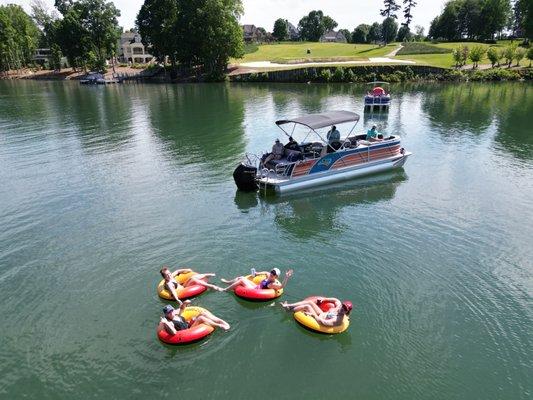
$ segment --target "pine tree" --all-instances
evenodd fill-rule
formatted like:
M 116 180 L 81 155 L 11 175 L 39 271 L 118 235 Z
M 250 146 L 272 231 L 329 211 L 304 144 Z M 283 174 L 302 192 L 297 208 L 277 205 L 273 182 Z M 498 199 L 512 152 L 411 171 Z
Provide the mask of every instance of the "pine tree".
M 384 9 L 380 10 L 380 14 L 385 17 L 387 18 L 389 17 L 397 19 L 397 17 L 396 13 L 400 8 L 400 7 L 396 2 L 396 0 L 384 0 Z
M 417 4 L 417 2 L 413 0 L 403 0 L 404 5 L 404 15 L 405 21 L 402 25 L 408 28 L 412 20 L 412 10 Z

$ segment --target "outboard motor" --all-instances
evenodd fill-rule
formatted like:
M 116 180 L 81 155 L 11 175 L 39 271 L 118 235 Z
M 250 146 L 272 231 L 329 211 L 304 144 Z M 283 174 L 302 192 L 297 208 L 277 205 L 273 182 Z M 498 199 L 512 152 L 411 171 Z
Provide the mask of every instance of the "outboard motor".
M 257 168 L 240 163 L 234 171 L 233 176 L 235 182 L 238 188 L 243 191 L 254 191 L 258 189 L 256 181 Z

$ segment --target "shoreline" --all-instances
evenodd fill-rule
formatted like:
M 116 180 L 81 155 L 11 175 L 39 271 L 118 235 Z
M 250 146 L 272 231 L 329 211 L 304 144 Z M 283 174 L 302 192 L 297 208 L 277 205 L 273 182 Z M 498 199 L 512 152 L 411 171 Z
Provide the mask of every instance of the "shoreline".
M 266 67 L 248 68 L 240 66 L 230 66 L 225 81 L 236 82 L 320 83 L 365 83 L 375 81 L 386 81 L 390 83 L 431 81 L 433 82 L 446 81 L 462 82 L 471 81 L 533 81 L 533 67 L 504 67 L 469 69 L 451 69 L 426 65 L 390 63 L 341 64 L 335 63 L 305 63 L 301 64 L 282 65 L 278 68 L 276 64 L 270 64 L 276 68 L 272 69 Z M 86 74 L 68 69 L 60 72 L 46 71 L 30 72 L 26 70 L 19 74 L 14 74 L 0 77 L 3 80 L 31 80 L 64 81 L 78 80 Z M 133 76 L 136 83 L 203 83 L 208 82 L 205 78 L 192 76 L 171 80 L 168 75 L 161 73 L 151 76 L 141 76 L 144 70 L 120 67 L 115 69 L 115 74 Z M 115 75 L 111 70 L 105 73 L 106 79 L 111 79 Z

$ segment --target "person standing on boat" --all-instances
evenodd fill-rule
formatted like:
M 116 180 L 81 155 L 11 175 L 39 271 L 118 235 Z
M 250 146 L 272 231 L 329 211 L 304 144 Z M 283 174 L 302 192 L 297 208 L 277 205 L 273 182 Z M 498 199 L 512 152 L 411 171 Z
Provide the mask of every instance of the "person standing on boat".
M 378 137 L 379 133 L 377 130 L 377 129 L 376 125 L 373 125 L 371 129 L 367 131 L 366 141 L 375 142 L 381 141 L 384 139 L 381 139 Z
M 332 145 L 331 144 L 334 142 L 340 142 L 340 133 L 337 129 L 336 126 L 332 126 L 332 127 L 328 133 L 327 132 L 327 136 L 328 144 Z
M 266 164 L 272 160 L 278 160 L 282 158 L 284 154 L 285 149 L 283 145 L 280 141 L 279 139 L 276 139 L 274 144 L 272 148 L 272 152 L 267 156 L 263 163 L 264 164 Z

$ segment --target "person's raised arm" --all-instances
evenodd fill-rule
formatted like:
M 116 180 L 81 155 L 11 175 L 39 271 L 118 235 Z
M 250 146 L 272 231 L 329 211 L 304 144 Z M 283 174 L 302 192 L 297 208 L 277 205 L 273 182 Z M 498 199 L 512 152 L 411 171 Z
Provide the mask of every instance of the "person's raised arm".
M 169 334 L 173 335 L 177 333 L 177 331 L 172 323 L 169 322 L 166 318 L 162 317 L 161 318 L 160 322 L 163 323 L 164 327 L 164 328 Z
M 287 283 L 289 278 L 292 276 L 293 270 L 291 269 L 286 272 L 283 282 L 280 284 L 278 284 L 274 283 L 269 285 L 269 288 L 277 290 L 281 289 L 285 287 Z

